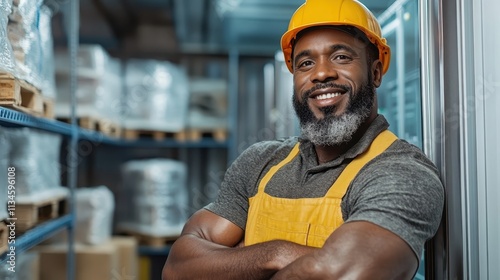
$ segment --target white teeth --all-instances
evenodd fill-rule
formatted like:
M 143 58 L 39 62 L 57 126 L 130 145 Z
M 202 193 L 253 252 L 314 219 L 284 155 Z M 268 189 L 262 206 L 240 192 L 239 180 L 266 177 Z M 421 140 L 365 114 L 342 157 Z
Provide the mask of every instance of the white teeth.
M 327 94 L 323 94 L 316 96 L 316 99 L 322 100 L 325 99 L 336 97 L 341 95 L 341 93 L 329 93 Z

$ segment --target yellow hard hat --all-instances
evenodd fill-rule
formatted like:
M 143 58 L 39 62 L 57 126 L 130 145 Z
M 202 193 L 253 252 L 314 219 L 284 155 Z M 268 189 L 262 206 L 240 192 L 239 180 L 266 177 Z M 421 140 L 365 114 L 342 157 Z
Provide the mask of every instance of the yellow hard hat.
M 344 25 L 356 27 L 365 34 L 370 41 L 379 49 L 379 58 L 382 64 L 384 75 L 387 71 L 390 63 L 390 49 L 385 38 L 382 39 L 381 28 L 375 16 L 361 3 L 355 0 L 306 0 L 295 12 L 292 17 L 289 24 L 288 31 L 281 37 L 281 46 L 287 66 L 290 72 L 293 72 L 292 61 L 291 57 L 294 40 L 300 31 L 313 26 Z

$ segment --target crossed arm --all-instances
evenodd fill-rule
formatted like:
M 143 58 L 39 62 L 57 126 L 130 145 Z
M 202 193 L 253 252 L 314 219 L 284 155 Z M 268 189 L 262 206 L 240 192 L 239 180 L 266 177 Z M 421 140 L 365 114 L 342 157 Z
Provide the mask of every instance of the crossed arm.
M 288 279 L 411 279 L 418 266 L 418 260 L 409 246 L 399 237 L 391 232 L 369 222 L 353 222 L 342 225 L 329 237 L 321 250 L 281 240 L 270 241 L 250 246 L 237 246 L 243 241 L 244 231 L 233 223 L 206 210 L 200 210 L 192 216 L 186 225 L 181 236 L 173 245 L 163 270 L 163 279 Z

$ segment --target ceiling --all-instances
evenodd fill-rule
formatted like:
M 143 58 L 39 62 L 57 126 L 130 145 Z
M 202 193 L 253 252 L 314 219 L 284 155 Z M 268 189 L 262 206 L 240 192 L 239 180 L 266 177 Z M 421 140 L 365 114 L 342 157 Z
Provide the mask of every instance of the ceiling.
M 272 56 L 279 47 L 279 39 L 287 27 L 290 16 L 304 0 L 80 0 L 80 24 L 79 39 L 81 44 L 99 44 L 106 48 L 112 55 L 126 57 L 172 58 L 181 55 L 204 54 L 224 54 L 235 47 L 241 55 Z M 64 45 L 67 41 L 66 23 L 61 13 L 56 13 L 53 23 L 53 32 L 56 45 Z M 378 16 L 395 0 L 360 0 Z

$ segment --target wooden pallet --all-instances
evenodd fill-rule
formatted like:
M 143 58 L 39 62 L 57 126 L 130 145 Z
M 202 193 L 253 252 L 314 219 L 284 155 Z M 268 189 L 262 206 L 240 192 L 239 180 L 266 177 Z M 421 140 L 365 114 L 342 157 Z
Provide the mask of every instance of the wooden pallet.
M 132 236 L 137 240 L 138 244 L 153 247 L 160 248 L 165 246 L 170 243 L 172 243 L 179 237 L 177 236 L 161 237 L 157 236 L 153 236 L 131 230 L 127 230 L 122 232 L 127 235 Z
M 49 198 L 42 200 L 38 201 L 29 203 L 28 202 L 16 203 L 16 232 L 24 232 L 45 221 L 57 218 L 62 216 L 67 213 L 67 200 L 66 195 L 62 197 Z
M 157 141 L 162 141 L 166 139 L 174 139 L 178 141 L 183 142 L 187 140 L 187 135 L 185 131 L 177 132 L 169 132 L 152 130 L 134 129 L 123 129 L 122 135 L 124 139 L 129 140 L 136 140 L 140 138 L 146 138 L 153 139 Z
M 215 139 L 216 141 L 223 142 L 227 139 L 227 129 L 189 129 L 178 132 L 169 132 L 150 130 L 123 129 L 123 138 L 129 140 L 136 140 L 140 138 L 151 138 L 157 141 L 161 141 L 167 139 L 174 139 L 180 142 L 184 142 L 189 141 L 197 142 L 203 140 L 201 139 L 206 137 Z
M 203 138 L 212 138 L 216 140 L 217 141 L 222 142 L 226 141 L 227 137 L 227 131 L 225 128 L 211 129 L 199 129 L 191 128 L 187 130 L 188 138 L 191 141 L 199 141 Z
M 117 138 L 121 136 L 121 127 L 116 122 L 100 117 L 87 116 L 85 117 L 78 117 L 77 122 L 80 127 L 86 129 L 99 132 L 110 137 L 115 137 Z M 64 122 L 70 123 L 72 119 L 59 117 L 57 119 Z
M 8 249 L 8 236 L 9 234 L 8 229 L 6 225 L 3 221 L 0 221 L 0 255 L 7 251 Z
M 25 81 L 16 78 L 9 74 L 0 73 L 0 106 L 8 107 L 31 115 L 53 119 L 54 117 L 54 101 L 51 99 L 42 95 L 38 89 Z

